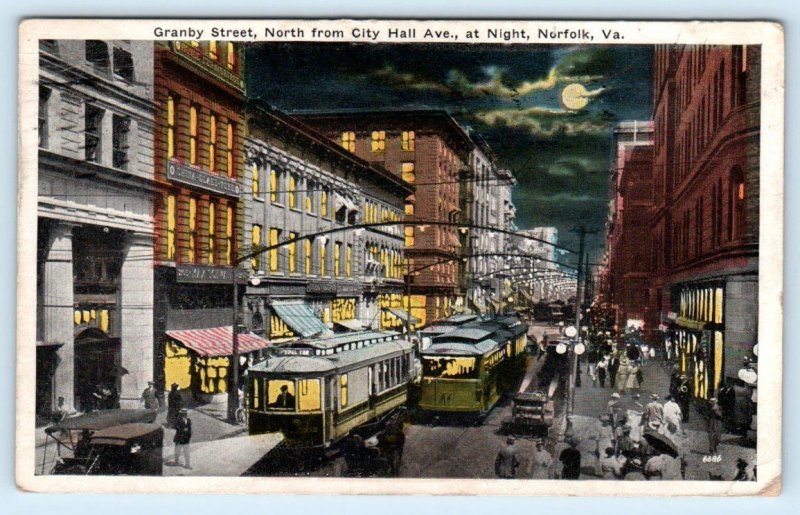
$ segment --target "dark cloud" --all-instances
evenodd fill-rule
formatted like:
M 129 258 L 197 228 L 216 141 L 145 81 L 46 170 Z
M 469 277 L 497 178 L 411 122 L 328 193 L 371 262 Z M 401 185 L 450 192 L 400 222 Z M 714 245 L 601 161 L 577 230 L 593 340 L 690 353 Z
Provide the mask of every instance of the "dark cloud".
M 601 229 L 606 218 L 611 127 L 620 120 L 651 118 L 651 70 L 652 48 L 619 46 L 599 47 L 524 45 L 405 45 L 273 43 L 251 46 L 246 57 L 248 94 L 286 110 L 397 107 L 431 107 L 447 109 L 464 125 L 479 133 L 492 147 L 500 167 L 511 169 L 519 180 L 514 193 L 518 227 L 555 225 L 565 245 L 577 247 L 576 236 L 569 231 L 578 224 Z M 562 88 L 571 83 L 581 83 L 586 89 L 586 107 L 575 110 L 566 109 L 559 100 Z M 603 241 L 598 237 L 590 243 L 597 246 Z

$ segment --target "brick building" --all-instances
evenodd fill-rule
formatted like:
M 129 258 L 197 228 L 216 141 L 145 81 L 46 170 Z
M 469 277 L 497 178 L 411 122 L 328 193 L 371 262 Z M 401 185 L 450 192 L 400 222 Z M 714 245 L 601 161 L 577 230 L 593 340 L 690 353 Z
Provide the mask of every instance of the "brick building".
M 660 314 L 666 345 L 677 356 L 680 367 L 692 380 L 692 395 L 702 399 L 713 397 L 724 383 L 738 386 L 737 372 L 757 341 L 758 287 L 760 47 L 656 46 L 654 66 L 654 120 L 655 132 L 653 185 L 655 202 L 650 220 L 652 277 L 650 291 L 651 309 Z
M 440 110 L 379 110 L 321 113 L 301 113 L 298 117 L 361 158 L 379 165 L 417 187 L 405 208 L 405 220 L 424 220 L 459 223 L 464 221 L 463 202 L 460 191 L 460 179 L 470 165 L 470 154 L 475 146 L 465 132 L 447 112 Z M 463 306 L 462 279 L 458 276 L 465 270 L 459 258 L 466 235 L 453 226 L 409 226 L 405 226 L 405 251 L 410 271 L 408 289 L 410 296 L 406 300 L 412 315 L 423 323 L 448 315 L 452 306 Z
M 174 382 L 197 393 L 212 394 L 226 392 L 227 356 L 211 355 L 197 345 L 206 333 L 191 333 L 198 330 L 219 328 L 219 334 L 229 332 L 233 317 L 232 284 L 235 260 L 242 244 L 243 214 L 240 200 L 243 171 L 245 128 L 243 117 L 244 93 L 242 54 L 237 43 L 223 41 L 177 41 L 156 43 L 154 57 L 156 118 L 154 144 L 154 174 L 157 190 L 154 198 L 155 240 L 155 290 L 154 311 L 155 375 L 158 388 L 168 387 Z M 248 275 L 242 269 L 242 280 Z

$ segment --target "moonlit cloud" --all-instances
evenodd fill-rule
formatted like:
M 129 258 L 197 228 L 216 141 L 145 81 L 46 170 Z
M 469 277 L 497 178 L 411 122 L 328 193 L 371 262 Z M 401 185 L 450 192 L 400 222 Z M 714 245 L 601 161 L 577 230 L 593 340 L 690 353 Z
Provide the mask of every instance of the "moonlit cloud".
M 574 135 L 585 133 L 600 133 L 609 129 L 609 121 L 600 116 L 591 116 L 581 115 L 573 111 L 558 109 L 538 107 L 531 107 L 523 109 L 499 109 L 484 111 L 476 114 L 477 118 L 487 125 L 495 127 L 500 126 L 529 131 L 532 135 L 545 136 L 552 136 L 557 134 Z

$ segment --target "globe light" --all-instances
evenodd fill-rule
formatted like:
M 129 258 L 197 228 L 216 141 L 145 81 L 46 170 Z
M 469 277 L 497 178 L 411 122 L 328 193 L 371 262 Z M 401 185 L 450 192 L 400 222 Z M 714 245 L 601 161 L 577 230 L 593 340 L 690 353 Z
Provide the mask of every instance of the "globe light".
M 556 352 L 559 354 L 565 354 L 567 351 L 567 345 L 562 342 L 561 342 L 557 344 L 556 348 Z
M 573 350 L 575 354 L 580 356 L 581 355 L 586 351 L 586 348 L 584 344 L 580 342 L 579 342 L 574 346 Z
M 564 331 L 565 335 L 570 338 L 574 338 L 577 334 L 577 329 L 573 326 L 568 326 Z
M 754 356 L 758 356 L 758 344 L 755 344 L 752 350 Z

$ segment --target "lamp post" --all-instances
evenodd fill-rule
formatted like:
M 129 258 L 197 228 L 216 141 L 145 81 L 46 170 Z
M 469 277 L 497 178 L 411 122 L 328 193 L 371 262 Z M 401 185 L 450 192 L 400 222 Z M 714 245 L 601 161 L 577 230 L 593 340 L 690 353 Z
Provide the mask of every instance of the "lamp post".
M 569 364 L 570 368 L 565 391 L 566 429 L 565 427 L 564 437 L 569 438 L 573 436 L 573 429 L 572 420 L 574 409 L 575 383 L 577 372 L 577 363 L 578 357 L 584 353 L 586 349 L 585 345 L 581 342 L 578 330 L 573 326 L 569 326 L 564 329 L 564 335 L 571 339 L 568 343 L 560 342 L 556 347 L 556 352 L 559 354 L 569 353 Z

